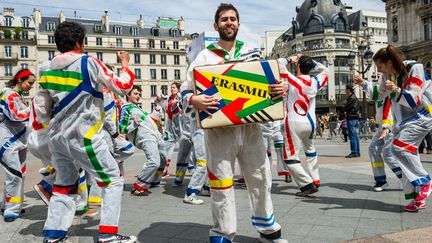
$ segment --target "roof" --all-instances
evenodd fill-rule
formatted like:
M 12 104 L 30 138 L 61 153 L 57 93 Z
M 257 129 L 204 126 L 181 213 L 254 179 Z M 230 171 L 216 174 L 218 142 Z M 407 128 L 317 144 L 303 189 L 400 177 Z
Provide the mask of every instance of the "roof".
M 144 28 L 140 28 L 136 23 L 118 22 L 114 21 L 110 21 L 109 28 L 109 32 L 106 32 L 101 20 L 88 19 L 66 18 L 66 21 L 77 22 L 83 25 L 86 30 L 86 34 L 93 34 L 111 36 L 116 35 L 114 31 L 117 26 L 122 27 L 122 32 L 120 36 L 129 36 L 133 37 L 146 36 L 153 36 L 152 31 L 153 28 L 158 28 L 159 30 L 159 35 L 156 37 L 172 37 L 171 32 L 172 29 L 176 29 L 178 34 L 174 37 L 186 37 L 181 35 L 181 31 L 176 28 L 167 29 L 163 28 L 159 28 L 157 26 L 150 27 L 146 25 Z M 39 29 L 42 32 L 48 32 L 47 25 L 48 22 L 53 22 L 56 26 L 59 25 L 59 17 L 42 17 L 42 20 Z M 138 32 L 138 35 L 132 35 L 132 28 L 136 28 Z M 96 31 L 95 28 L 96 24 L 102 27 L 102 31 Z

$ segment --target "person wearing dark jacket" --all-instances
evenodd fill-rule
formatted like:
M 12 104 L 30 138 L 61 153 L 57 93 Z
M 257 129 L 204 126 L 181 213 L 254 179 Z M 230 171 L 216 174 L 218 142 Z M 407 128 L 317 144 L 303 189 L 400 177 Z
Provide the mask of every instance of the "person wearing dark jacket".
M 348 136 L 350 141 L 351 153 L 345 157 L 348 158 L 360 157 L 360 152 L 359 137 L 357 131 L 358 127 L 359 109 L 359 105 L 358 100 L 354 92 L 354 86 L 351 84 L 346 84 L 346 92 L 348 96 L 344 109 L 346 116 L 347 123 L 348 127 Z

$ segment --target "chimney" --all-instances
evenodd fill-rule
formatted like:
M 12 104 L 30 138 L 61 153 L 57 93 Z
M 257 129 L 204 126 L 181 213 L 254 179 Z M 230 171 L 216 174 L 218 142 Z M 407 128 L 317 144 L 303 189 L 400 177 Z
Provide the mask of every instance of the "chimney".
M 103 17 L 102 18 L 102 25 L 104 26 L 105 30 L 105 32 L 109 32 L 109 21 L 108 10 L 105 10 L 104 13 L 105 13 Z
M 14 8 L 9 8 L 5 7 L 3 11 L 3 15 L 6 16 L 14 16 Z
M 33 13 L 33 17 L 35 24 L 36 28 L 37 26 L 38 28 L 41 23 L 41 11 L 38 9 L 34 8 Z
M 137 24 L 142 30 L 144 27 L 144 21 L 142 15 L 140 15 L 140 17 L 138 21 L 137 20 Z
M 59 14 L 59 19 L 60 23 L 64 22 L 65 20 L 65 16 L 63 11 L 62 10 Z

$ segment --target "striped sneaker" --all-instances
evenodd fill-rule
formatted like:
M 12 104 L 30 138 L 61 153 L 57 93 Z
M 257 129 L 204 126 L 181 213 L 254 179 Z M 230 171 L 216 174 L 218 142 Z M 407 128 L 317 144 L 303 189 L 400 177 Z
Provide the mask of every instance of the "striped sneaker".
M 137 238 L 138 237 L 132 236 L 125 236 L 117 234 L 111 234 L 113 235 L 103 236 L 105 237 L 100 236 L 98 242 L 99 243 L 131 243 L 136 242 Z
M 404 210 L 408 212 L 416 212 L 420 209 L 425 209 L 427 207 L 427 203 L 426 205 L 425 201 L 417 201 L 414 199 L 407 205 L 403 207 Z
M 417 201 L 422 201 L 426 199 L 431 194 L 432 190 L 432 183 L 429 181 L 428 183 L 419 186 L 420 191 L 418 196 L 414 199 Z

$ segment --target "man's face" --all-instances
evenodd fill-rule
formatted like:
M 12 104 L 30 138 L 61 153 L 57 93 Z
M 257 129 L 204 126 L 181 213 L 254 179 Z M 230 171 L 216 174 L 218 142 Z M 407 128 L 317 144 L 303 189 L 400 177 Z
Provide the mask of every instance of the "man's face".
M 215 30 L 218 31 L 220 38 L 225 41 L 234 41 L 236 38 L 237 33 L 240 25 L 237 18 L 236 12 L 233 10 L 228 10 L 220 12 L 218 21 L 214 25 Z
M 136 89 L 134 89 L 130 92 L 131 93 L 127 95 L 128 99 L 128 101 L 134 104 L 137 104 L 139 101 L 141 97 L 141 92 L 140 92 Z

